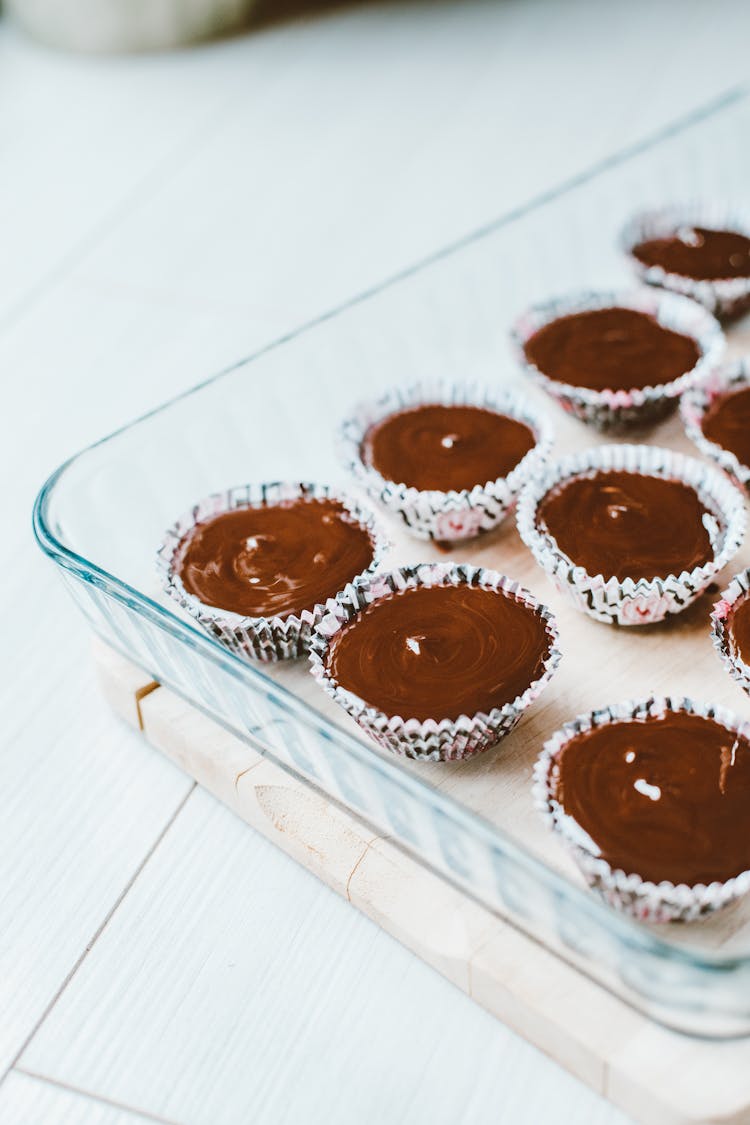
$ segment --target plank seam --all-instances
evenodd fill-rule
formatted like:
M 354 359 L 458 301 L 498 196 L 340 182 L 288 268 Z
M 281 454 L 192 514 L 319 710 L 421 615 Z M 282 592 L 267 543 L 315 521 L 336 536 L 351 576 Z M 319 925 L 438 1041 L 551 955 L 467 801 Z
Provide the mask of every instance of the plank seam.
M 179 802 L 139 863 L 81 953 L 78 957 L 16 1053 L 2 1076 L 1 1083 L 12 1069 L 21 1069 L 18 1064 L 27 1049 L 68 987 L 75 978 L 79 970 L 150 860 L 186 805 L 191 796 L 198 786 L 194 779 L 187 792 Z
M 11 1069 L 16 1073 L 40 1082 L 93 1101 L 106 1106 L 130 1113 L 147 1121 L 155 1122 L 159 1125 L 180 1125 L 176 1121 L 154 1114 L 150 1112 L 76 1086 L 72 1084 L 20 1066 L 16 1066 Z

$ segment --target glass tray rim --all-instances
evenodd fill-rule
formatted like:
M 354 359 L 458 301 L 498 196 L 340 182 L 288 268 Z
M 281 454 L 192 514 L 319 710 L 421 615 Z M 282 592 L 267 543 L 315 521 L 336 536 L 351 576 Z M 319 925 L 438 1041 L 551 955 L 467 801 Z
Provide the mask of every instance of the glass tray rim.
M 63 462 L 44 482 L 33 505 L 33 530 L 39 546 L 63 572 L 90 589 L 92 598 L 100 590 L 128 615 L 161 632 L 251 691 L 261 693 L 279 703 L 289 716 L 356 757 L 366 771 L 377 771 L 387 782 L 473 838 L 478 845 L 505 858 L 565 910 L 573 912 L 579 922 L 599 930 L 622 955 L 685 971 L 686 981 L 706 989 L 745 986 L 750 978 L 750 952 L 728 953 L 676 944 L 605 905 L 589 889 L 578 885 L 527 850 L 506 831 L 380 753 L 373 752 L 365 742 L 338 727 L 292 691 L 225 649 L 220 643 L 158 601 L 81 554 L 56 533 L 52 518 L 53 501 L 66 473 L 94 451 L 239 371 L 249 371 L 261 359 L 374 299 L 474 245 L 491 239 L 499 230 L 648 149 L 740 103 L 748 104 L 747 88 L 735 86 L 662 128 L 526 202 L 374 285 L 258 347 L 246 357 L 201 380 L 88 445 Z M 707 1031 L 674 1023 L 675 1015 L 696 1012 L 715 1015 L 728 1014 L 707 995 L 705 1004 L 694 1006 L 668 986 L 669 996 L 658 1015 L 571 959 L 565 951 L 532 934 L 550 952 L 578 968 L 591 979 L 656 1022 L 677 1028 L 681 1033 L 715 1040 L 750 1036 L 750 1000 L 738 1002 L 742 1031 Z M 519 930 L 526 931 L 523 923 L 439 867 L 427 848 L 410 848 L 396 837 L 395 842 L 431 870 Z M 625 981 L 641 1000 L 649 1001 L 649 991 Z M 351 807 L 343 796 L 331 797 L 344 809 Z M 267 756 L 285 766 L 271 748 Z M 146 667 L 134 653 L 126 652 L 129 658 Z
M 249 369 L 264 356 L 312 330 L 321 322 L 318 318 L 273 341 L 147 411 L 76 452 L 49 475 L 35 498 L 32 513 L 33 533 L 41 549 L 59 567 L 88 584 L 94 585 L 136 614 L 188 646 L 201 657 L 206 657 L 235 677 L 276 698 L 287 711 L 313 729 L 322 727 L 369 769 L 376 769 L 387 775 L 388 782 L 411 792 L 411 796 L 439 807 L 440 812 L 472 834 L 478 834 L 555 893 L 572 902 L 573 907 L 605 929 L 626 949 L 706 974 L 719 976 L 750 968 L 750 954 L 724 954 L 713 950 L 700 951 L 672 944 L 601 902 L 588 888 L 579 887 L 547 865 L 544 860 L 526 852 L 510 835 L 454 798 L 438 790 L 348 733 L 337 727 L 283 685 L 266 676 L 260 667 L 247 663 L 190 622 L 185 621 L 168 608 L 68 546 L 53 531 L 49 517 L 51 501 L 64 475 L 94 450 L 109 443 L 157 415 L 168 413 L 176 404 L 242 369 Z M 498 908 L 480 898 L 484 906 L 507 918 Z M 330 320 L 346 312 L 348 305 L 323 319 Z M 416 851 L 417 859 L 429 868 L 429 860 Z M 368 301 L 376 293 L 368 293 L 361 298 Z M 437 869 L 442 878 L 451 879 Z M 388 284 L 398 284 L 400 277 Z

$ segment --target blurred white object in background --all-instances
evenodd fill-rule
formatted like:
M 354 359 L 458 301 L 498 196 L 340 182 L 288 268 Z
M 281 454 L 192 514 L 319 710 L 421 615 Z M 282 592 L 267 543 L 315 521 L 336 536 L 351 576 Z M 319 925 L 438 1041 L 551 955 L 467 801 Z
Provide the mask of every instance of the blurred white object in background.
M 79 51 L 102 52 L 135 51 L 174 47 L 236 30 L 245 23 L 257 0 L 6 0 L 5 7 L 28 32 L 40 40 L 53 46 Z

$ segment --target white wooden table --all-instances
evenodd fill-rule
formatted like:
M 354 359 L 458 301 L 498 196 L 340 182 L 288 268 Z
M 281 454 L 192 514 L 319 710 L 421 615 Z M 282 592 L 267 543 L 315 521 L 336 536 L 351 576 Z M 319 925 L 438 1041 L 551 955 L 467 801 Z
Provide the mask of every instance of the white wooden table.
M 745 79 L 750 12 L 744 2 L 634 2 L 616 7 L 583 0 L 492 4 L 468 1 L 362 6 L 175 55 L 93 61 L 48 53 L 0 22 L 0 366 L 3 389 L 4 542 L 0 855 L 0 1121 L 5 1125 L 58 1121 L 130 1125 L 142 1119 L 204 1125 L 231 1123 L 538 1122 L 615 1123 L 623 1117 L 509 1032 L 199 790 L 96 703 L 86 632 L 30 537 L 29 510 L 43 476 L 79 447 L 204 376 L 710 102 Z

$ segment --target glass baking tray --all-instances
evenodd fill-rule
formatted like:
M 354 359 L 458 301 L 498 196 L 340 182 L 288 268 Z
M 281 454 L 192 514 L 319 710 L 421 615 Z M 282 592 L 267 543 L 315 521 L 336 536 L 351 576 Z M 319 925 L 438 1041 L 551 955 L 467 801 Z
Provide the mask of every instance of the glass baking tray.
M 652 1017 L 686 1032 L 716 1037 L 750 1034 L 750 906 L 743 902 L 710 921 L 666 929 L 639 925 L 613 912 L 585 889 L 575 869 L 531 807 L 531 767 L 546 735 L 580 711 L 654 691 L 708 698 L 743 712 L 747 701 L 712 653 L 707 631 L 710 597 L 669 625 L 622 631 L 592 622 L 565 605 L 519 541 L 512 518 L 493 536 L 451 552 L 452 557 L 494 567 L 518 579 L 555 610 L 560 624 L 564 661 L 552 684 L 511 737 L 472 763 L 418 765 L 387 756 L 369 743 L 350 720 L 331 705 L 301 664 L 272 667 L 245 664 L 198 628 L 161 594 L 154 559 L 163 532 L 195 499 L 230 485 L 259 480 L 314 480 L 348 485 L 337 460 L 333 433 L 352 402 L 404 381 L 426 376 L 519 383 L 507 340 L 510 322 L 528 303 L 570 290 L 631 284 L 617 247 L 617 231 L 634 208 L 692 196 L 741 199 L 750 177 L 748 102 L 734 94 L 710 110 L 514 213 L 143 417 L 71 459 L 48 480 L 36 500 L 34 530 L 95 632 L 162 682 L 248 740 L 290 771 L 305 778 L 453 883 Z M 528 388 L 552 418 L 560 452 L 602 440 Z M 390 563 L 444 557 L 432 545 L 408 539 L 384 516 L 395 543 Z M 647 436 L 655 443 L 690 450 L 675 418 Z M 742 349 L 742 326 L 733 333 L 732 349 Z M 732 570 L 750 562 L 747 549 Z

